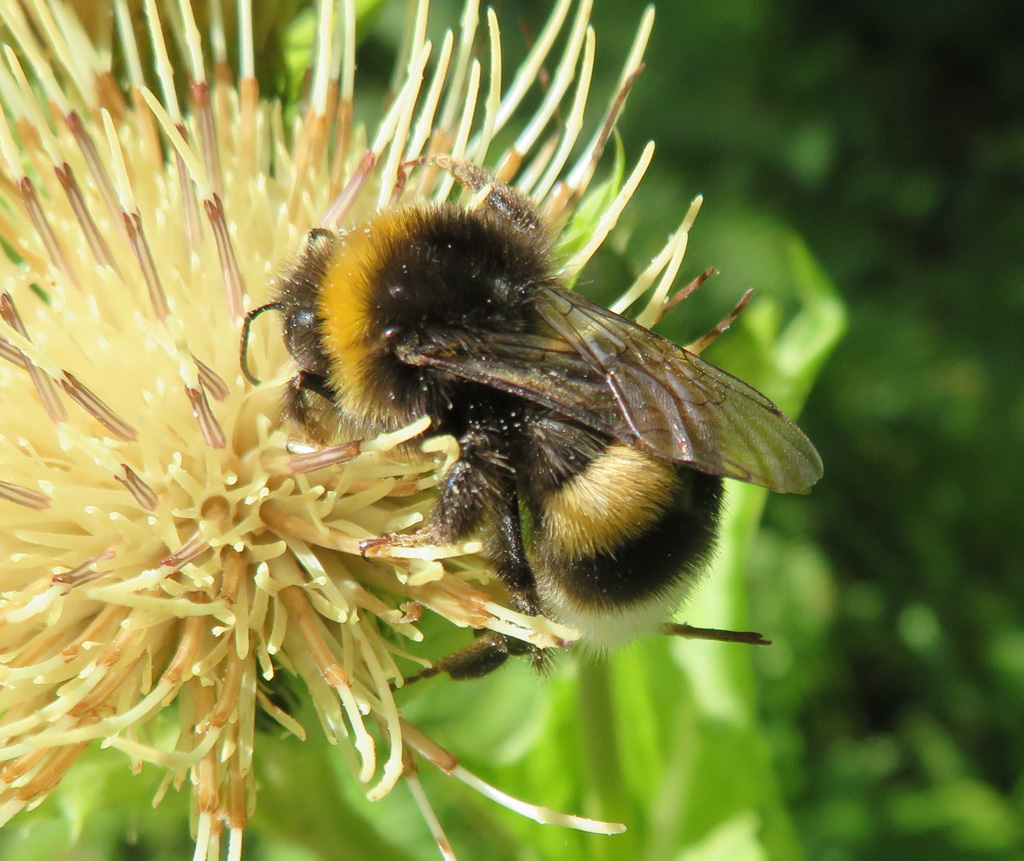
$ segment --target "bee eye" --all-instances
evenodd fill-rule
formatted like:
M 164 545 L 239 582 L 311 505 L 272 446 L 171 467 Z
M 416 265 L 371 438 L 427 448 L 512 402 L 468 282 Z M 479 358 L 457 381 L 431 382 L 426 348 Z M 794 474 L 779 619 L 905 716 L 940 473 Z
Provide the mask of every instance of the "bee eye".
M 288 314 L 285 327 L 287 339 L 292 342 L 302 337 L 308 332 L 315 329 L 317 325 L 317 320 L 315 311 L 308 309 L 297 309 Z

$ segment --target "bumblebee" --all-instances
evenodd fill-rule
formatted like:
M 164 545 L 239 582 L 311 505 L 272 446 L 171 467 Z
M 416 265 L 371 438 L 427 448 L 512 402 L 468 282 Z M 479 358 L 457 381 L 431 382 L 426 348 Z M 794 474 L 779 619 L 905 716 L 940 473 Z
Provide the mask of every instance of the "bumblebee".
M 714 548 L 726 477 L 784 492 L 806 492 L 822 475 L 821 459 L 808 439 L 772 402 L 748 385 L 685 349 L 563 287 L 554 258 L 552 234 L 531 201 L 478 166 L 447 159 L 432 160 L 480 197 L 479 205 L 419 204 L 379 211 L 364 222 L 339 232 L 313 228 L 270 303 L 248 313 L 242 332 L 242 368 L 251 380 L 244 351 L 254 317 L 270 309 L 282 313 L 285 343 L 299 370 L 287 386 L 283 412 L 315 439 L 327 440 L 343 429 L 357 438 L 393 431 L 426 414 L 436 431 L 456 437 L 462 454 L 445 476 L 432 514 L 421 530 L 367 541 L 364 550 L 455 542 L 480 532 L 485 538 L 485 552 L 518 611 L 544 615 L 577 629 L 592 648 L 613 645 L 665 624 L 706 567 Z M 490 632 L 431 669 L 459 678 L 485 675 L 512 655 L 539 652 Z M 677 633 L 700 631 L 677 625 Z

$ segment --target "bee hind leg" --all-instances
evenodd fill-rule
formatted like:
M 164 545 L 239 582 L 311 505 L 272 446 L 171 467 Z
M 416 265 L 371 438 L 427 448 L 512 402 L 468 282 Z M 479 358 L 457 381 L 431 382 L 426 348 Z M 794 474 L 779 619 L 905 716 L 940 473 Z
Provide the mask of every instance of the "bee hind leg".
M 431 666 L 403 680 L 405 685 L 445 673 L 454 680 L 464 680 L 480 678 L 489 674 L 500 667 L 514 654 L 510 639 L 503 635 L 487 631 L 476 639 L 468 646 L 438 660 Z
M 438 660 L 431 666 L 415 674 L 404 678 L 403 686 L 425 679 L 432 678 L 443 673 L 457 681 L 477 679 L 490 674 L 505 664 L 510 658 L 528 656 L 535 669 L 542 672 L 547 666 L 545 651 L 522 641 L 493 631 L 481 632 L 471 644 Z
M 719 642 L 732 642 L 750 645 L 767 646 L 773 644 L 760 633 L 751 631 L 736 631 L 696 627 L 683 623 L 670 623 L 663 626 L 663 633 L 672 636 L 678 636 L 689 639 L 696 639 Z

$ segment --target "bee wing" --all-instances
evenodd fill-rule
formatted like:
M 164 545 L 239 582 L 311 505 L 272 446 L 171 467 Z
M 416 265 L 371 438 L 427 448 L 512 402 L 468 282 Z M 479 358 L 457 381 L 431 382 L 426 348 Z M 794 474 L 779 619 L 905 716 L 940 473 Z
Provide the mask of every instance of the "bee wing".
M 746 481 L 783 492 L 806 492 L 822 475 L 822 462 L 810 441 L 782 411 L 755 389 L 684 349 L 577 294 L 555 287 L 545 287 L 536 291 L 536 308 L 551 331 L 543 333 L 488 336 L 485 344 L 470 345 L 455 338 L 420 345 L 405 352 L 403 362 L 440 367 L 457 376 L 507 391 L 548 407 L 587 426 L 667 460 L 684 463 L 702 471 Z

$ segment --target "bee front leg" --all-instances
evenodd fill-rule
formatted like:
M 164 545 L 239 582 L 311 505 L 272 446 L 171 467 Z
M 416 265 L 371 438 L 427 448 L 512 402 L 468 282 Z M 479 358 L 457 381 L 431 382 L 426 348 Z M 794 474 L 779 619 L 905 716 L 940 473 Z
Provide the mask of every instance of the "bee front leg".
M 325 406 L 333 406 L 337 396 L 324 376 L 307 370 L 302 370 L 289 381 L 285 389 L 282 406 L 282 414 L 297 425 L 306 429 L 310 436 L 319 439 L 326 439 L 326 434 L 321 432 L 319 417 Z M 310 394 L 319 396 L 315 399 L 311 399 Z

